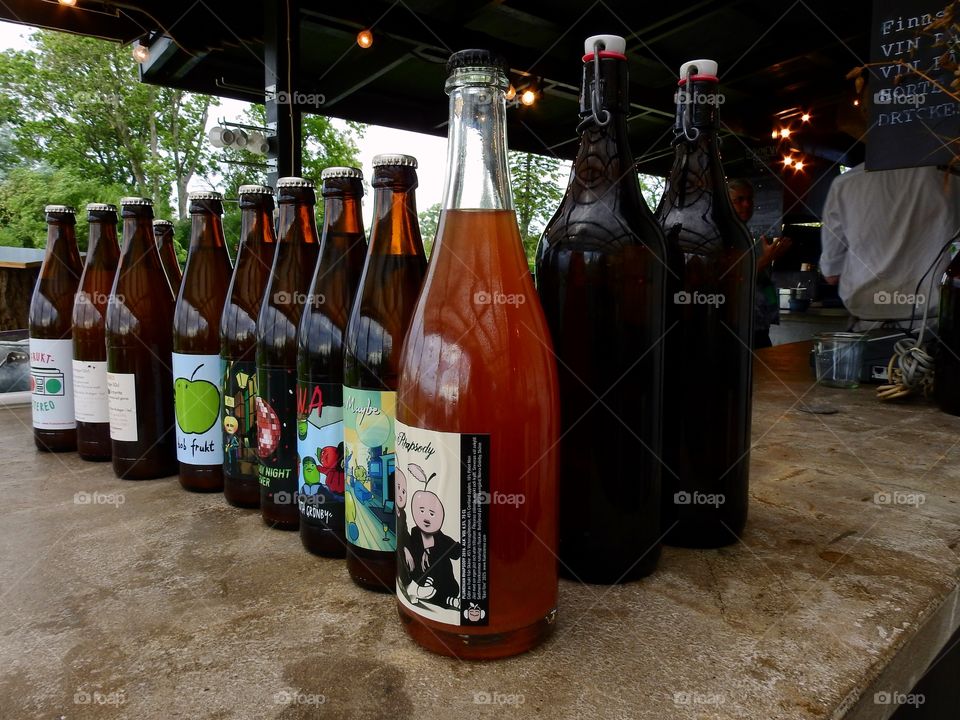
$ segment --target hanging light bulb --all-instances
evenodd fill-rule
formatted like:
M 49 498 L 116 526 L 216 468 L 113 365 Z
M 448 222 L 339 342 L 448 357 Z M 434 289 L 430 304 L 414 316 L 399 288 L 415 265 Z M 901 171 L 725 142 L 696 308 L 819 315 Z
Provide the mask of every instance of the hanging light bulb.
M 361 48 L 366 49 L 372 46 L 373 42 L 373 33 L 368 29 L 363 29 L 358 33 L 356 41 Z
M 520 97 L 520 102 L 525 106 L 531 106 L 537 101 L 537 96 L 536 92 L 532 89 L 528 88 L 529 89 L 524 90 Z
M 804 166 L 804 162 L 797 160 L 794 165 L 794 169 L 799 172 L 803 171 Z
M 772 139 L 776 139 L 779 137 L 779 133 L 775 128 L 772 132 Z
M 794 161 L 793 157 L 788 156 L 784 156 L 783 161 L 784 166 L 788 167 L 793 165 Z
M 855 99 L 853 102 L 853 106 L 857 107 L 861 104 L 860 103 L 859 99 Z
M 792 131 L 789 127 L 785 127 L 780 130 L 780 137 L 785 138 L 791 137 L 790 136 Z
M 132 56 L 135 61 L 139 63 L 143 63 L 150 59 L 150 52 L 149 48 L 141 44 L 137 43 L 132 46 Z
M 511 82 L 509 86 L 507 91 L 504 98 L 508 101 L 512 101 L 516 96 L 516 89 Z
M 77 0 L 59 0 L 59 4 L 66 6 L 71 7 L 75 6 Z
M 811 118 L 811 117 L 810 113 L 804 113 L 801 117 L 801 121 L 805 123 L 806 123 L 810 122 Z

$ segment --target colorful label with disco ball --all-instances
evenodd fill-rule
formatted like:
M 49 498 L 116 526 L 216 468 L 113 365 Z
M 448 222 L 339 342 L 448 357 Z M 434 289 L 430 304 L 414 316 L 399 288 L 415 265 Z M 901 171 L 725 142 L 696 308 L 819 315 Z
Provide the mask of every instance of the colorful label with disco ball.
M 299 483 L 298 505 L 302 522 L 321 526 L 342 533 L 344 521 L 344 488 L 345 482 L 344 459 L 343 386 L 338 383 L 318 383 L 306 381 L 301 377 L 297 384 L 297 424 Z
M 396 392 L 360 389 L 343 386 L 345 457 L 345 533 L 348 540 L 357 547 L 377 551 L 394 552 L 396 548 L 396 520 L 394 500 Z
M 297 482 L 296 373 L 294 368 L 272 368 L 258 367 L 258 394 L 255 400 L 257 424 L 257 453 L 259 460 L 258 473 L 262 498 L 277 505 L 288 505 L 296 502 Z

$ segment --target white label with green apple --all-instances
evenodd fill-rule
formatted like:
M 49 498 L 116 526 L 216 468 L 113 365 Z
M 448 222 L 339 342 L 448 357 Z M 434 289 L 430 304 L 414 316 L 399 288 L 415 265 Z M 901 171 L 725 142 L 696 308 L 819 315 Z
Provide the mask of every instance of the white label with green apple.
M 179 462 L 195 465 L 219 465 L 223 463 L 223 440 L 220 428 L 221 403 L 219 386 L 220 378 L 220 355 L 208 355 L 173 353 L 174 398 L 176 421 L 177 454 Z

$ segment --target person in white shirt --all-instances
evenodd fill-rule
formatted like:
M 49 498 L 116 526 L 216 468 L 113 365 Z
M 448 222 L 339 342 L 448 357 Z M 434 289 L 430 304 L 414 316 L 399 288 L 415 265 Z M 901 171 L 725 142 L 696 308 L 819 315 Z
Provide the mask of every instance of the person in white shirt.
M 829 190 L 822 216 L 820 271 L 828 284 L 839 285 L 839 295 L 850 314 L 863 326 L 865 321 L 909 320 L 914 312 L 917 318 L 936 315 L 938 300 L 937 284 L 931 294 L 928 275 L 918 293 L 916 286 L 943 246 L 960 227 L 960 178 L 933 167 L 923 167 L 867 172 L 862 164 L 835 178 Z M 937 280 L 950 255 L 946 252 L 935 270 Z

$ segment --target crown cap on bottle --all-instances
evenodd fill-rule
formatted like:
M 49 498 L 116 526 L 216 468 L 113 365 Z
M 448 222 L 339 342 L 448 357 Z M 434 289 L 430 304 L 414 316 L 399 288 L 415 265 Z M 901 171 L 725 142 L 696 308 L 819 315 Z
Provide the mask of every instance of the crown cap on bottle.
M 342 166 L 326 167 L 321 173 L 321 180 L 325 180 L 329 178 L 353 178 L 362 180 L 363 176 L 362 171 L 358 168 Z
M 414 156 L 402 154 L 377 154 L 372 161 L 372 165 L 374 168 L 382 166 L 399 166 L 410 167 L 416 169 L 418 166 L 418 161 Z
M 315 181 L 301 177 L 289 176 L 281 178 L 277 181 L 277 190 L 288 188 L 307 188 L 312 189 L 316 187 Z
M 175 224 L 171 221 L 166 219 L 154 219 L 152 223 L 154 227 L 168 227 L 173 228 Z
M 501 70 L 505 75 L 509 75 L 509 66 L 504 58 L 490 50 L 482 49 L 466 49 L 453 53 L 449 58 L 446 66 L 448 74 L 459 68 L 470 67 L 493 68 Z
M 717 77 L 718 71 L 718 64 L 716 61 L 707 59 L 700 59 L 686 62 L 681 65 L 680 72 L 680 80 L 684 82 L 688 74 L 695 76 L 704 76 Z
M 117 209 L 116 205 L 107 203 L 88 203 L 85 209 L 89 212 L 116 212 Z
M 123 197 L 120 201 L 121 206 L 129 205 L 138 206 L 153 206 L 153 202 L 151 198 L 137 197 Z
M 591 57 L 594 52 L 594 46 L 597 41 L 600 41 L 602 45 L 601 52 L 615 53 L 622 56 L 625 52 L 626 46 L 626 42 L 624 38 L 620 36 L 608 34 L 601 34 L 588 37 L 584 42 L 584 54 Z
M 72 206 L 56 204 L 45 205 L 44 212 L 48 214 L 54 213 L 57 214 L 69 214 L 76 215 L 76 209 Z
M 205 200 L 222 202 L 223 198 L 221 193 L 214 191 L 194 191 L 187 194 L 189 202 Z
M 239 186 L 238 195 L 274 195 L 274 190 L 270 186 L 251 184 Z

